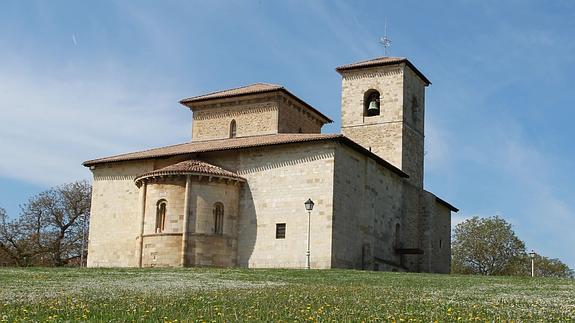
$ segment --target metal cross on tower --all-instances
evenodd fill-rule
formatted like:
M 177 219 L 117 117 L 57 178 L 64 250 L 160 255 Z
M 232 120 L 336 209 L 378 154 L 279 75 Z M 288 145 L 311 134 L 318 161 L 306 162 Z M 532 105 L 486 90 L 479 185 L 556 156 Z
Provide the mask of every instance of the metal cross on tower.
M 392 41 L 387 36 L 387 17 L 385 20 L 385 35 L 379 39 L 379 43 L 384 46 L 384 55 L 387 56 L 388 54 L 388 49 L 391 45 Z

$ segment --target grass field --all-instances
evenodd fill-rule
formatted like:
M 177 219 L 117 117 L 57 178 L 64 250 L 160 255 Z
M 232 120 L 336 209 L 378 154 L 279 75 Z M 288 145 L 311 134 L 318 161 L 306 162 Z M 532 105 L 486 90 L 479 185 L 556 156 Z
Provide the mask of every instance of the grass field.
M 36 268 L 22 269 L 2 268 L 0 272 L 0 321 L 218 321 L 387 321 L 406 322 L 481 321 L 575 321 L 575 281 L 562 279 L 460 276 L 372 272 L 343 270 L 306 271 L 300 270 L 194 269 L 60 269 Z

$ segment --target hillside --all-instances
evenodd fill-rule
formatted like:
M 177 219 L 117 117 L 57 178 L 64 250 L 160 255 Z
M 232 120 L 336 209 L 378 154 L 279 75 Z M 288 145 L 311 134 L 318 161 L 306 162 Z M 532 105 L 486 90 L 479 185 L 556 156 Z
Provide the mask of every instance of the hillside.
M 288 270 L 206 269 L 73 269 L 32 268 L 26 269 L 1 268 L 0 273 L 0 321 L 40 320 L 105 321 L 139 321 L 143 320 L 164 321 L 249 321 L 253 320 L 276 321 L 410 321 L 414 322 L 451 321 L 520 320 L 566 321 L 575 320 L 575 280 L 534 278 L 460 276 L 332 270 L 315 271 Z

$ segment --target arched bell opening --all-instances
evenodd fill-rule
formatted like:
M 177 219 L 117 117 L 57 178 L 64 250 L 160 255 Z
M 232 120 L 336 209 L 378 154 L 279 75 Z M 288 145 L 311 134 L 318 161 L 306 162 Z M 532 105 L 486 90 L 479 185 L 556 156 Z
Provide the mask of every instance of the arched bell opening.
M 364 101 L 363 99 L 364 107 L 364 116 L 375 116 L 380 115 L 380 94 L 377 90 L 371 89 L 364 93 Z

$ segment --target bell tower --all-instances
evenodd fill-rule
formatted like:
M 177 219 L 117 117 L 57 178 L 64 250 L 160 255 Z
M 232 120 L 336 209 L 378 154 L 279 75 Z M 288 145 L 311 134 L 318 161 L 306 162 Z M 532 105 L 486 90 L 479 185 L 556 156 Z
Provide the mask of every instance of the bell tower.
M 432 83 L 405 58 L 393 57 L 382 57 L 338 67 L 336 71 L 342 75 L 342 118 L 341 122 L 342 134 L 368 149 L 400 169 L 410 176 L 409 181 L 417 187 L 423 187 L 424 124 L 425 87 Z

